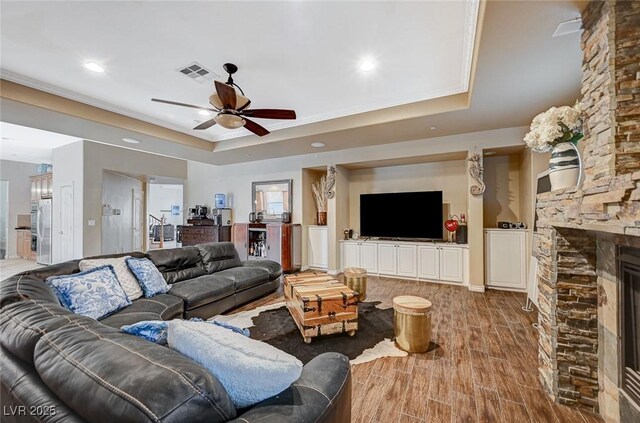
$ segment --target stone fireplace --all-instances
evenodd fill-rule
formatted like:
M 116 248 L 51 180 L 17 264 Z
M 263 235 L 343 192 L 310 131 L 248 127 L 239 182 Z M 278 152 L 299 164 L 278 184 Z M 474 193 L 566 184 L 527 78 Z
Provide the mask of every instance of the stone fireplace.
M 620 269 L 620 262 L 628 248 L 640 248 L 640 1 L 590 1 L 582 14 L 584 32 L 580 43 L 583 51 L 582 105 L 584 110 L 585 138 L 581 141 L 584 177 L 580 187 L 540 194 L 537 199 L 537 230 L 535 236 L 535 253 L 538 259 L 539 317 L 539 374 L 544 387 L 554 400 L 560 403 L 598 412 L 609 422 L 640 422 L 640 406 L 623 388 L 625 366 L 621 363 L 622 345 L 621 305 L 627 300 Z

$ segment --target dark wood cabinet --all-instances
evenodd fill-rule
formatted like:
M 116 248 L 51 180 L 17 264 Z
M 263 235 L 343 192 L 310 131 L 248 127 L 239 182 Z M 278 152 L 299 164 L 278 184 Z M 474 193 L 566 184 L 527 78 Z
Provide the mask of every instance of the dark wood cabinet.
M 233 224 L 233 240 L 241 260 L 269 259 L 281 264 L 284 272 L 289 273 L 299 271 L 301 267 L 301 238 L 302 232 L 301 225 L 297 224 L 271 223 L 262 224 L 252 223 Z
M 212 219 L 209 223 L 209 219 L 189 219 L 188 221 L 191 225 L 186 225 L 181 227 L 181 234 L 182 246 L 187 246 L 210 242 L 226 242 L 231 241 L 231 226 L 213 226 Z

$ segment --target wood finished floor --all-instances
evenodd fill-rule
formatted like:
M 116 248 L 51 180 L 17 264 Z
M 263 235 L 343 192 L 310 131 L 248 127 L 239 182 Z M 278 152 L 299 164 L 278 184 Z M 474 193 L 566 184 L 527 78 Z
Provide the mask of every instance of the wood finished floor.
M 536 312 L 526 313 L 521 308 L 525 301 L 525 294 L 491 290 L 484 293 L 473 293 L 462 287 L 432 283 L 369 276 L 366 301 L 380 301 L 384 307 L 390 307 L 392 298 L 399 295 L 419 295 L 432 301 L 432 337 L 438 348 L 424 354 L 413 354 L 402 358 L 388 357 L 353 366 L 352 409 L 352 422 L 445 423 L 449 422 L 510 423 L 587 423 L 604 422 L 599 416 L 556 404 L 543 391 L 538 378 L 537 361 L 537 335 L 531 324 L 537 320 Z M 234 311 L 242 311 L 283 300 L 281 289 L 275 293 Z

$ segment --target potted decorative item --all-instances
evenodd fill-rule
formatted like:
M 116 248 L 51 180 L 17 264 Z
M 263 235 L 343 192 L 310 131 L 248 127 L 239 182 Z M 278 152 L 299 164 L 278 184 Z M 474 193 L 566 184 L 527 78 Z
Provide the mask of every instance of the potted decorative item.
M 327 206 L 328 202 L 327 193 L 327 179 L 324 174 L 320 179 L 312 184 L 312 189 L 314 196 L 316 204 L 317 212 L 317 225 L 323 226 L 327 224 Z
M 583 137 L 581 109 L 577 102 L 575 106 L 553 107 L 535 117 L 530 127 L 530 132 L 526 134 L 524 140 L 529 148 L 537 152 L 546 152 L 551 151 L 551 158 L 549 164 L 549 175 L 552 191 L 577 185 L 579 181 L 581 172 L 581 159 L 575 143 Z

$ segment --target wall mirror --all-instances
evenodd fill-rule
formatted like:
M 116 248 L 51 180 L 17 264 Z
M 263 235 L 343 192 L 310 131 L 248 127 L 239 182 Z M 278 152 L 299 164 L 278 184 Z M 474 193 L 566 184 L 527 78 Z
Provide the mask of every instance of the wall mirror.
M 281 221 L 281 216 L 283 212 L 291 212 L 292 204 L 292 179 L 287 180 L 265 181 L 252 183 L 252 194 L 253 212 L 258 213 L 263 212 L 263 221 Z

